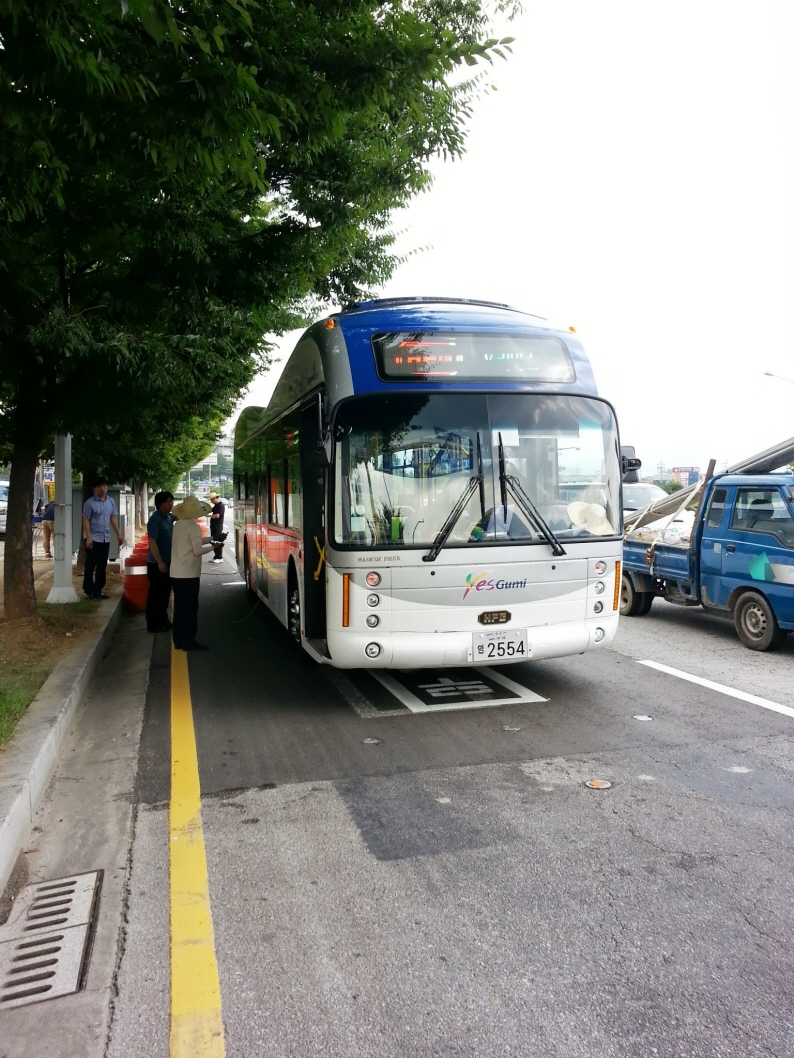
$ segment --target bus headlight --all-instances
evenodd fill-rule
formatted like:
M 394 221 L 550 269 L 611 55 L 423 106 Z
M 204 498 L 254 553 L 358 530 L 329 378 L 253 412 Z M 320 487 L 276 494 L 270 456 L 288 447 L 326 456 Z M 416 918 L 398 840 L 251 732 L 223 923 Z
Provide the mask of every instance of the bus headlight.
M 603 609 L 603 604 L 601 601 L 597 601 L 594 605 L 593 609 L 596 614 L 600 614 Z
M 599 581 L 594 584 L 594 590 L 596 594 L 601 594 L 605 591 L 605 586 L 603 582 Z
M 365 579 L 368 586 L 372 587 L 376 587 L 380 584 L 381 580 L 381 576 L 378 572 L 372 571 L 367 574 Z
M 381 650 L 380 646 L 376 643 L 369 643 L 365 648 L 365 653 L 368 658 L 376 658 L 380 655 Z
M 597 576 L 601 576 L 605 574 L 607 567 L 606 561 L 601 560 L 597 560 L 594 565 L 594 570 Z
M 604 639 L 605 635 L 605 630 L 599 627 L 595 629 L 594 638 L 595 642 L 600 642 Z
M 366 621 L 366 625 L 372 628 L 379 626 L 379 617 L 375 614 L 371 614 L 367 616 Z
M 366 601 L 368 606 L 373 607 L 377 607 L 380 601 L 380 597 L 376 594 L 372 594 L 368 595 Z M 602 589 L 603 591 L 603 584 Z

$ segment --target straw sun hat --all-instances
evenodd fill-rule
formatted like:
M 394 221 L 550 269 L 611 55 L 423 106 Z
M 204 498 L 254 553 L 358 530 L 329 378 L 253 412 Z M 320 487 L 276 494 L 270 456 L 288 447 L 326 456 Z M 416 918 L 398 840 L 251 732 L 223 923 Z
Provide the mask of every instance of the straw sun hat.
M 172 514 L 178 519 L 195 519 L 210 514 L 212 509 L 211 505 L 204 501 L 200 500 L 194 495 L 190 495 L 185 498 L 183 502 L 172 509 Z
M 590 534 L 599 536 L 614 535 L 614 529 L 606 516 L 606 510 L 602 505 L 595 503 L 588 503 L 581 501 L 574 501 L 567 506 L 567 515 L 572 525 L 582 525 Z

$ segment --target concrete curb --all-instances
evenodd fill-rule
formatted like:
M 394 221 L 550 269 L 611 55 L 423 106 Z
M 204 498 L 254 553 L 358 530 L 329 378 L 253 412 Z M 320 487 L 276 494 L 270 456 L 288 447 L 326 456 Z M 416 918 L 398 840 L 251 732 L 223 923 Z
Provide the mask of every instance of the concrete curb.
M 0 752 L 0 894 L 4 890 L 18 857 L 30 838 L 33 820 L 60 758 L 64 741 L 69 731 L 77 709 L 101 660 L 108 649 L 121 615 L 123 596 L 105 605 L 104 621 L 95 637 L 56 666 L 21 719 L 5 749 Z

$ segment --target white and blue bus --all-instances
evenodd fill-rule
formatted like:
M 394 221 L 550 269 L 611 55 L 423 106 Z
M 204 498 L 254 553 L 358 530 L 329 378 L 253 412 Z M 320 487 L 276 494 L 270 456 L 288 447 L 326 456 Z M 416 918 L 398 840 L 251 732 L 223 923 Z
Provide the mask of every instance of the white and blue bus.
M 288 360 L 268 407 L 243 410 L 235 432 L 235 538 L 239 568 L 251 592 L 267 605 L 313 659 L 339 667 L 417 668 L 508 663 L 569 655 L 608 645 L 617 629 L 622 545 L 621 466 L 616 416 L 610 404 L 598 396 L 590 364 L 574 332 L 551 329 L 544 320 L 499 304 L 458 299 L 400 298 L 357 303 L 318 322 L 306 331 Z

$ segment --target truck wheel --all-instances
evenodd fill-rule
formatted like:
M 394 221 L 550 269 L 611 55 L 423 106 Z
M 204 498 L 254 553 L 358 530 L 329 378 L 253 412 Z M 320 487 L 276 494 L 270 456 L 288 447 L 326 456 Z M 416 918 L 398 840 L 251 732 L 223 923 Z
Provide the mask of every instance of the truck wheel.
M 779 648 L 787 633 L 779 628 L 773 610 L 765 597 L 755 592 L 747 592 L 739 598 L 734 611 L 734 622 L 739 637 L 744 645 L 750 649 L 760 651 L 769 651 Z
M 645 597 L 647 593 L 642 593 L 637 591 L 630 577 L 624 573 L 621 579 L 621 590 L 619 612 L 621 616 L 637 616 L 647 613 L 647 609 L 642 609 L 645 601 Z M 651 601 L 654 596 L 650 595 Z
M 638 593 L 641 601 L 637 612 L 637 616 L 645 616 L 651 609 L 655 596 L 653 592 L 645 592 L 643 593 Z

